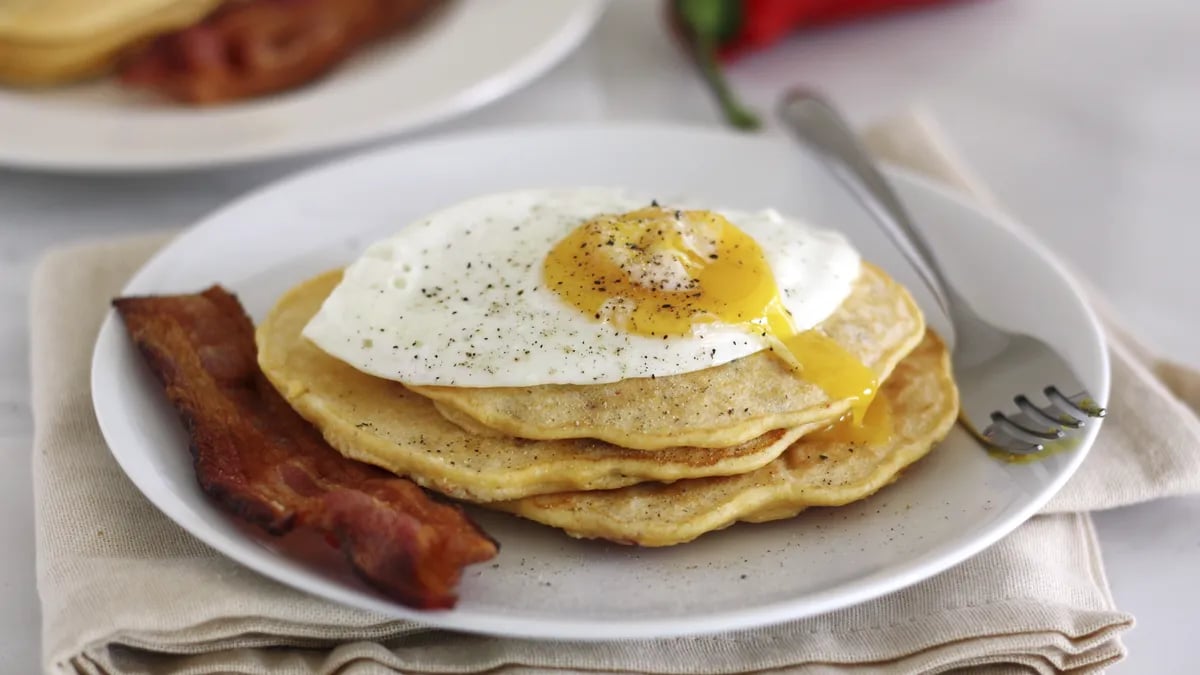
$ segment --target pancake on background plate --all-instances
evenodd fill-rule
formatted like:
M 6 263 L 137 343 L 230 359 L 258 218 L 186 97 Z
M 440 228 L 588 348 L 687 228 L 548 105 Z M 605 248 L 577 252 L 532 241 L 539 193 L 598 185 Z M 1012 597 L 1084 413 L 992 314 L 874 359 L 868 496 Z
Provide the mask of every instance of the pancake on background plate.
M 209 105 L 289 90 L 321 77 L 371 42 L 416 24 L 445 0 L 0 0 L 0 84 L 34 87 L 61 85 L 117 70 L 124 85 L 145 89 L 186 104 Z
M 0 82 L 29 86 L 47 86 L 65 83 L 105 72 L 114 66 L 118 58 L 128 47 L 153 36 L 192 25 L 217 8 L 225 0 L 0 0 Z

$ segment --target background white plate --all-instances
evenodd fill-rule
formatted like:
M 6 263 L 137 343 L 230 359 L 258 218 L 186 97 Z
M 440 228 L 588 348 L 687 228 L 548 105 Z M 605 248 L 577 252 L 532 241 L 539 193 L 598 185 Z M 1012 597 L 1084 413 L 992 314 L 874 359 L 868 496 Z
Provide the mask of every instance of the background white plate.
M 274 96 L 212 108 L 180 106 L 120 86 L 110 79 L 43 91 L 0 88 L 0 164 L 39 169 L 83 171 L 132 171 L 193 168 L 281 157 L 357 143 L 417 128 L 479 107 L 509 93 L 538 77 L 574 49 L 591 29 L 603 7 L 603 0 L 455 0 L 412 31 L 366 49 L 326 78 L 302 88 Z
M 92 386 L 97 415 L 112 452 L 136 485 L 167 515 L 213 547 L 270 577 L 339 602 L 455 629 L 510 635 L 576 639 L 643 638 L 748 627 L 828 611 L 887 593 L 926 578 L 981 550 L 1026 520 L 1060 488 L 1085 456 L 1099 425 L 1092 425 L 1079 449 L 1027 465 L 1010 465 L 990 458 L 959 429 L 896 483 L 870 499 L 838 509 L 815 509 L 794 519 L 763 525 L 741 524 L 682 546 L 657 550 L 571 540 L 557 531 L 503 515 L 480 513 L 482 525 L 503 543 L 498 559 L 467 571 L 457 610 L 432 613 L 413 613 L 322 567 L 273 553 L 277 543 L 249 537 L 207 501 L 196 486 L 181 428 L 114 315 L 102 327 L 95 351 Z M 125 293 L 192 292 L 217 281 L 237 292 L 257 320 L 286 288 L 315 273 L 348 262 L 369 242 L 427 212 L 481 192 L 534 186 L 615 185 L 647 191 L 668 202 L 674 197 L 702 197 L 713 205 L 752 209 L 770 206 L 847 233 L 863 253 L 913 289 L 934 327 L 946 329 L 914 275 L 863 212 L 809 159 L 788 142 L 680 127 L 636 126 L 514 130 L 446 139 L 378 151 L 299 175 L 241 200 L 210 217 L 160 252 L 130 281 Z M 1103 341 L 1093 316 L 1057 266 L 1038 246 L 934 184 L 893 169 L 895 185 L 945 261 L 950 277 L 982 313 L 1004 325 L 1024 328 L 1066 352 L 1086 387 L 1106 402 L 1110 378 Z

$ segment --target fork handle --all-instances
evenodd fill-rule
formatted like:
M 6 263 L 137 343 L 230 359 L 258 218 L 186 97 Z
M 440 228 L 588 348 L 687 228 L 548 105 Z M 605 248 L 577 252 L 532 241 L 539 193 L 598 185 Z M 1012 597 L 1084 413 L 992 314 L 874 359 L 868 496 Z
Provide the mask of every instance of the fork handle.
M 905 208 L 854 133 L 832 106 L 814 93 L 798 89 L 786 94 L 780 104 L 779 114 L 792 134 L 815 152 L 817 156 L 852 194 L 872 215 L 913 266 L 944 312 L 950 317 L 952 300 L 947 291 L 948 286 L 936 258 L 924 237 L 914 226 Z

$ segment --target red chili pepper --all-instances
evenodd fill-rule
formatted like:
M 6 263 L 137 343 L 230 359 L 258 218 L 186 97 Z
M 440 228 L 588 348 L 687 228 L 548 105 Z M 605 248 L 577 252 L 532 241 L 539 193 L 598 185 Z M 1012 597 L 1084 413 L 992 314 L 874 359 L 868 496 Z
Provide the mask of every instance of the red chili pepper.
M 763 48 L 781 39 L 799 27 L 831 23 L 868 15 L 943 2 L 948 0 L 671 0 L 670 7 L 673 21 L 681 30 L 691 49 L 693 57 L 717 99 L 727 120 L 736 127 L 748 129 L 758 127 L 758 118 L 738 102 L 725 81 L 717 59 L 728 60 L 751 50 Z

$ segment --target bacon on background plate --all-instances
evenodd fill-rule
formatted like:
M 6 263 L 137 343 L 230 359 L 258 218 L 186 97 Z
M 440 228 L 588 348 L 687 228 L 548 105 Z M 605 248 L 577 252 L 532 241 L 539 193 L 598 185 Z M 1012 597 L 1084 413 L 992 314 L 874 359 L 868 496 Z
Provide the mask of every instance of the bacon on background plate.
M 121 66 L 121 80 L 128 85 L 153 90 L 178 101 L 194 104 L 212 104 L 248 98 L 297 87 L 327 73 L 365 44 L 414 24 L 444 0 L 233 0 L 196 25 L 157 37 L 144 49 L 131 55 Z

